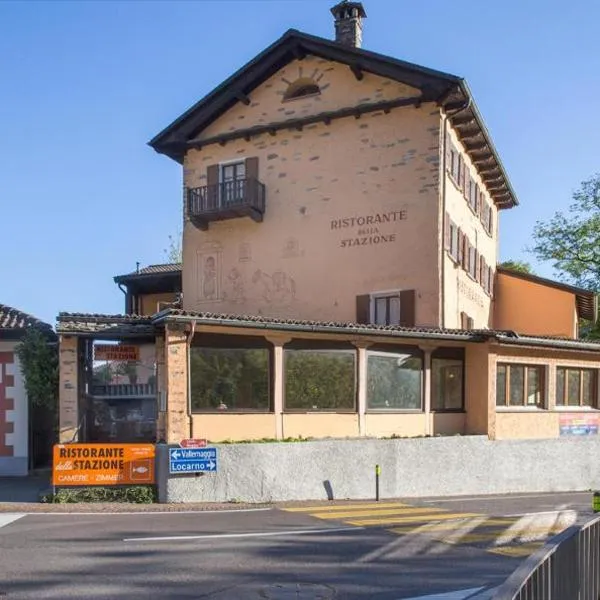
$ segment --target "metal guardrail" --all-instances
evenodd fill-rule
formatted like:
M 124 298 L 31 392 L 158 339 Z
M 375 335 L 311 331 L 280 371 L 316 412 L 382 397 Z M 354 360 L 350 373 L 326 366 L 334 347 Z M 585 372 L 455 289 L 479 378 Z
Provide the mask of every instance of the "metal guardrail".
M 568 528 L 524 562 L 493 595 L 492 600 L 600 600 L 600 517 L 596 517 L 586 523 Z

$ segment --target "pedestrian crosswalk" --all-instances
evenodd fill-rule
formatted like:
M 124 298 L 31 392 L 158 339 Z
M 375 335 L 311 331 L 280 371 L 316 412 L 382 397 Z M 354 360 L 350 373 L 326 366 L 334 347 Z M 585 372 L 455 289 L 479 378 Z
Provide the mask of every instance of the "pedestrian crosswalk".
M 382 528 L 398 536 L 417 536 L 446 545 L 465 545 L 474 546 L 502 556 L 521 557 L 528 556 L 544 544 L 547 540 L 575 522 L 577 514 L 570 510 L 509 516 L 494 516 L 471 512 L 457 512 L 434 506 L 421 506 L 399 502 L 381 502 L 290 507 L 283 509 L 290 512 L 303 513 L 322 520 L 342 522 L 352 526 Z

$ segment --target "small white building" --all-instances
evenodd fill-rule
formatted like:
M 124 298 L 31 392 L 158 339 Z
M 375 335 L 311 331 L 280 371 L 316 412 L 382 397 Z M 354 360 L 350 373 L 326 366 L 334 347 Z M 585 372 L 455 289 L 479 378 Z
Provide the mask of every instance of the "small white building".
M 28 399 L 16 349 L 29 327 L 41 327 L 53 337 L 52 327 L 30 315 L 0 303 L 0 476 L 23 476 L 28 474 L 31 448 Z

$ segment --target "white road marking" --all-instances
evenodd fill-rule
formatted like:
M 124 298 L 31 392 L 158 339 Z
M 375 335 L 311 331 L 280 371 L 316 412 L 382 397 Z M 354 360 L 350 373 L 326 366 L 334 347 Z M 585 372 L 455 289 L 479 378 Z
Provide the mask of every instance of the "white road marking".
M 0 516 L 0 528 L 1 528 L 27 515 L 24 513 L 2 513 Z
M 178 536 L 145 537 L 129 538 L 124 538 L 123 542 L 152 541 L 178 541 L 210 539 L 227 539 L 242 538 L 265 537 L 300 535 L 314 534 L 333 533 L 362 530 L 362 527 L 344 527 L 340 528 L 308 529 L 302 529 L 282 531 L 266 532 L 243 533 L 221 534 L 192 535 Z
M 537 493 L 514 495 L 493 495 L 471 496 L 464 496 L 446 499 L 446 498 L 441 497 L 437 499 L 425 500 L 419 500 L 417 497 L 411 500 L 428 504 L 435 503 L 460 502 L 475 500 L 480 500 L 484 501 L 489 500 L 507 500 L 529 498 L 536 498 L 549 499 L 552 497 L 563 495 L 568 495 L 572 496 L 577 495 L 589 495 L 591 492 L 581 491 L 576 492 L 557 492 L 556 494 L 544 493 Z M 411 499 L 403 499 L 403 501 L 410 502 Z
M 23 515 L 34 516 L 64 516 L 71 517 L 80 515 L 85 516 L 121 516 L 142 515 L 157 516 L 189 514 L 200 515 L 204 514 L 227 513 L 242 513 L 272 511 L 273 507 L 265 508 L 237 509 L 227 509 L 221 510 L 217 509 L 211 510 L 195 510 L 159 511 L 133 511 L 111 512 L 97 511 L 99 512 L 80 512 L 76 511 L 70 512 L 39 512 L 23 513 Z
M 490 600 L 493 594 L 498 588 L 491 589 L 483 587 L 479 587 L 477 588 L 473 588 L 438 594 L 423 596 L 408 598 L 402 600 Z

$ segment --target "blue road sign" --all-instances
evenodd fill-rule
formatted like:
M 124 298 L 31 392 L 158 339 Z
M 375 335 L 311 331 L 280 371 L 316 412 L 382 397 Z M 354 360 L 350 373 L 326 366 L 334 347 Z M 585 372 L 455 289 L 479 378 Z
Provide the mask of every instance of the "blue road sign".
M 216 472 L 218 467 L 217 456 L 217 448 L 169 448 L 169 474 L 182 473 Z

